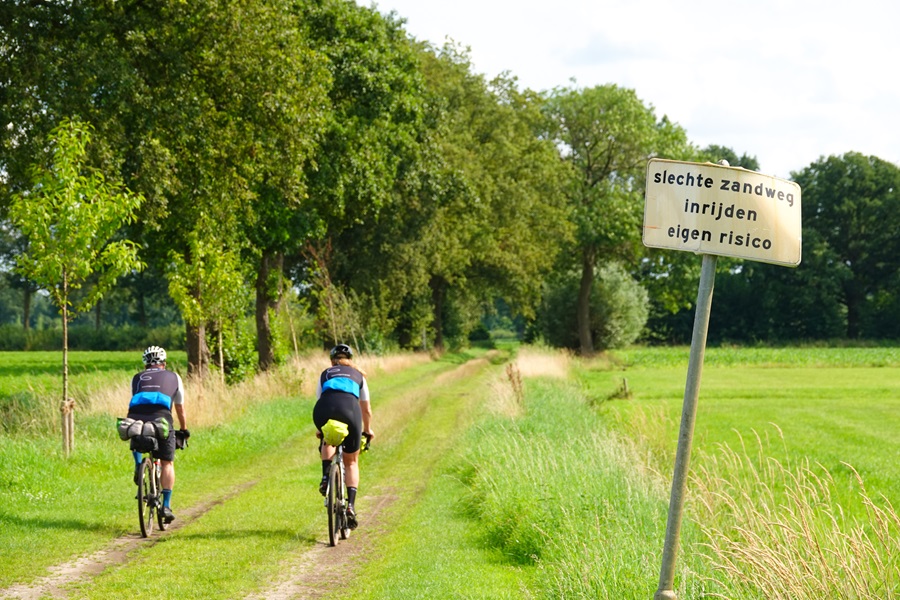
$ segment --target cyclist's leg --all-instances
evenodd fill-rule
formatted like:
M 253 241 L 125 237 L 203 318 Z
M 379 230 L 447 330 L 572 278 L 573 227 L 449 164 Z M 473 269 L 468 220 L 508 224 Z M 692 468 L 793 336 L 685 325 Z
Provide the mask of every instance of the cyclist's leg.
M 171 522 L 175 517 L 171 509 L 171 499 L 175 481 L 175 469 L 174 465 L 175 451 L 175 435 L 174 428 L 170 426 L 169 437 L 164 441 L 160 443 L 160 447 L 158 451 L 154 453 L 154 457 L 160 459 L 161 472 L 160 475 L 160 481 L 162 501 L 162 510 L 166 523 Z
M 359 484 L 359 465 L 358 460 L 359 454 L 359 450 L 352 452 L 345 451 L 343 457 L 345 468 L 345 478 L 347 487 L 357 488 Z
M 164 490 L 172 490 L 175 482 L 175 470 L 173 461 L 160 460 L 161 470 L 161 485 Z
M 132 455 L 135 463 L 134 474 L 134 481 L 135 485 L 139 485 L 140 470 L 141 464 L 143 460 L 143 456 L 141 452 L 136 451 L 132 451 Z
M 359 463 L 358 465 L 359 449 L 354 452 L 344 452 L 345 478 L 345 483 L 347 491 L 347 518 L 349 529 L 356 529 L 358 525 L 358 521 L 355 507 L 355 503 L 359 482 Z
M 324 440 L 320 438 L 319 448 L 322 470 L 322 476 L 319 485 L 319 491 L 322 495 L 326 494 L 330 469 L 335 452 L 334 447 L 324 443 Z M 314 407 L 313 414 L 313 421 L 321 437 L 321 430 L 330 417 L 331 412 L 330 405 L 326 399 L 320 399 Z

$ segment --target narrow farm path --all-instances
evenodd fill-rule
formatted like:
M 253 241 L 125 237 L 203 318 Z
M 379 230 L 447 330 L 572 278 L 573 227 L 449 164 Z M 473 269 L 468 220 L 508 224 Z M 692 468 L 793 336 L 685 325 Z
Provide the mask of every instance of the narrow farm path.
M 396 553 L 396 536 L 408 530 L 411 519 L 427 520 L 427 515 L 414 516 L 428 489 L 440 488 L 440 463 L 482 413 L 492 382 L 502 377 L 502 361 L 490 354 L 456 363 L 437 361 L 371 381 L 377 439 L 372 451 L 363 456 L 361 492 L 357 503 L 361 526 L 335 548 L 328 547 L 324 510 L 316 486 L 319 473 L 308 401 L 296 410 L 297 434 L 253 456 L 252 464 L 233 465 L 229 478 L 220 478 L 221 470 L 182 477 L 202 490 L 179 510 L 176 522 L 166 531 L 146 540 L 131 533 L 110 540 L 103 548 L 50 568 L 45 576 L 0 590 L 0 599 L 116 598 L 140 588 L 142 595 L 190 598 L 305 599 L 346 597 L 347 590 L 364 588 L 355 579 L 371 562 Z
M 307 600 L 342 597 L 355 587 L 371 587 L 372 581 L 360 584 L 355 581 L 369 560 L 383 555 L 388 540 L 419 506 L 426 488 L 432 485 L 436 470 L 446 452 L 471 425 L 478 405 L 484 404 L 487 381 L 500 370 L 493 367 L 487 357 L 469 361 L 426 380 L 411 383 L 411 387 L 398 397 L 383 400 L 376 417 L 376 433 L 383 432 L 371 454 L 363 456 L 363 480 L 358 504 L 361 527 L 335 548 L 328 547 L 323 537 L 313 548 L 292 557 L 282 567 L 279 577 L 266 588 L 248 596 L 248 600 Z M 426 528 L 428 517 L 423 514 L 418 519 Z

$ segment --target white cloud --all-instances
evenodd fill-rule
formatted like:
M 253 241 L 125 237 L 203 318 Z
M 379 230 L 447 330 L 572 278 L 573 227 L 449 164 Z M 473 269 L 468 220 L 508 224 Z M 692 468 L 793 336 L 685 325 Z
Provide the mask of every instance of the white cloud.
M 406 28 L 414 37 L 440 45 L 448 37 L 469 48 L 476 70 L 490 76 L 509 70 L 523 86 L 541 90 L 570 85 L 573 77 L 581 87 L 612 83 L 634 89 L 642 100 L 684 127 L 692 141 L 701 146 L 712 143 L 729 146 L 739 153 L 756 154 L 763 171 L 783 178 L 826 155 L 857 151 L 900 164 L 900 137 L 894 124 L 900 108 L 900 84 L 897 62 L 900 57 L 900 38 L 894 30 L 900 18 L 900 5 L 892 0 L 858 0 L 852 3 L 829 0 L 766 0 L 744 4 L 707 0 L 674 3 L 663 0 L 632 0 L 628 2 L 504 0 L 381 0 L 376 7 L 383 12 L 394 10 L 407 20 Z

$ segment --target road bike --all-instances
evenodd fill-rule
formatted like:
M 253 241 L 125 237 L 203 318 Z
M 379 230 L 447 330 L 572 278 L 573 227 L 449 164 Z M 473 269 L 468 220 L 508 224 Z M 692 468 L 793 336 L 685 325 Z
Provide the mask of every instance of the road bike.
M 163 514 L 163 508 L 161 478 L 161 464 L 160 459 L 152 457 L 152 452 L 143 452 L 143 458 L 137 470 L 137 492 L 138 512 L 141 535 L 145 538 L 151 536 L 155 524 L 161 532 L 168 527 Z M 179 430 L 176 434 L 176 449 L 182 449 L 187 447 L 187 440 Z
M 337 545 L 338 540 L 346 540 L 349 536 L 351 530 L 347 516 L 348 498 L 345 480 L 345 468 L 343 460 L 343 437 L 336 445 L 336 451 L 329 470 L 325 495 L 325 506 L 328 518 L 329 545 L 333 547 Z M 363 440 L 360 452 L 368 450 L 370 437 L 363 433 Z

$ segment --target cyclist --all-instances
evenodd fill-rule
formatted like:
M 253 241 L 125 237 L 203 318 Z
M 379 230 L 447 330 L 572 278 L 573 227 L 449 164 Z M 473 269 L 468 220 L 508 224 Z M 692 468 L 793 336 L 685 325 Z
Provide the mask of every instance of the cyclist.
M 162 512 L 165 523 L 170 523 L 176 518 L 171 509 L 171 498 L 175 480 L 174 462 L 176 442 L 172 412 L 173 406 L 180 424 L 180 435 L 186 439 L 190 435 L 187 429 L 184 407 L 184 388 L 182 380 L 178 374 L 166 369 L 166 350 L 158 346 L 150 346 L 143 353 L 142 357 L 145 369 L 132 378 L 132 396 L 129 406 L 128 417 L 145 421 L 163 418 L 169 422 L 169 437 L 161 442 L 158 450 L 153 452 L 153 458 L 160 458 L 163 502 Z M 137 483 L 142 454 L 134 451 L 135 469 L 135 483 Z
M 359 481 L 359 470 L 358 459 L 363 432 L 371 439 L 375 437 L 371 427 L 372 412 L 366 375 L 352 363 L 353 353 L 351 347 L 345 344 L 337 344 L 330 352 L 331 366 L 321 373 L 317 386 L 317 401 L 313 411 L 313 419 L 318 431 L 318 435 L 321 439 L 321 430 L 330 418 L 347 424 L 349 432 L 343 443 L 347 491 L 348 489 L 348 524 L 350 529 L 355 529 L 358 523 L 355 508 L 355 502 Z M 335 448 L 322 442 L 320 448 L 323 475 L 319 489 L 322 494 L 326 493 L 329 469 L 335 452 Z

